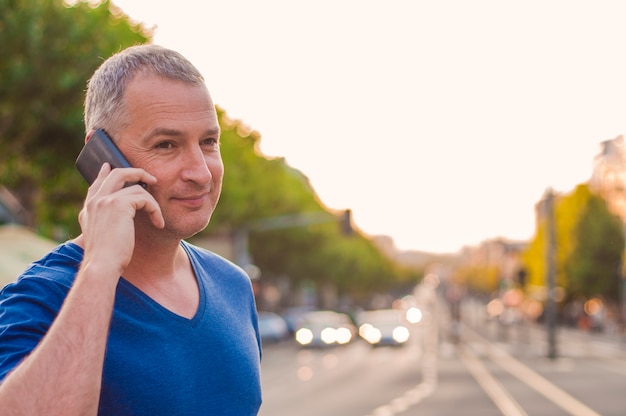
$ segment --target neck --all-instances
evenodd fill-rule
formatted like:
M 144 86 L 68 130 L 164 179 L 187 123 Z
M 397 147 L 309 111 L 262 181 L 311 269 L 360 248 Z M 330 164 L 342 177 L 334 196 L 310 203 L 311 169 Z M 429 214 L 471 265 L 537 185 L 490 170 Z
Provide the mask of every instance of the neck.
M 136 236 L 133 254 L 130 262 L 124 270 L 123 277 L 148 296 L 167 309 L 189 319 L 194 316 L 197 311 L 200 296 L 198 286 L 192 266 L 187 254 L 181 245 L 179 239 L 154 238 L 150 240 L 144 233 L 143 237 Z M 84 248 L 82 234 L 74 241 Z
M 135 246 L 132 258 L 124 273 L 124 277 L 129 280 L 143 276 L 152 276 L 156 279 L 163 277 L 174 276 L 178 268 L 187 263 L 187 256 L 178 239 L 172 240 L 160 238 L 142 238 L 136 235 L 135 242 Z
M 136 238 L 135 248 L 131 261 L 123 273 L 124 278 L 165 308 L 181 316 L 190 319 L 196 314 L 200 296 L 198 286 L 192 266 L 187 254 L 180 244 L 180 240 L 154 239 L 145 239 Z
M 133 255 L 130 262 L 125 269 L 123 274 L 124 278 L 131 281 L 144 276 L 152 276 L 156 279 L 175 276 L 177 268 L 183 267 L 188 264 L 188 258 L 186 253 L 180 244 L 182 240 L 171 240 L 155 238 L 141 238 L 136 235 Z M 80 235 L 72 241 L 84 249 L 84 237 Z

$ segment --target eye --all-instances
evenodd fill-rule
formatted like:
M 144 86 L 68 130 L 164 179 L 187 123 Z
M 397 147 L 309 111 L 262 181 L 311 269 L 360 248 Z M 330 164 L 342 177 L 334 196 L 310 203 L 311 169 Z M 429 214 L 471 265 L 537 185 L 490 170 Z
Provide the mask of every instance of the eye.
M 202 139 L 201 144 L 202 146 L 213 147 L 219 147 L 219 139 L 215 138 L 207 138 L 203 140 Z
M 155 148 L 160 149 L 168 149 L 172 148 L 173 144 L 174 143 L 167 141 L 163 141 L 165 142 L 160 142 L 155 145 Z

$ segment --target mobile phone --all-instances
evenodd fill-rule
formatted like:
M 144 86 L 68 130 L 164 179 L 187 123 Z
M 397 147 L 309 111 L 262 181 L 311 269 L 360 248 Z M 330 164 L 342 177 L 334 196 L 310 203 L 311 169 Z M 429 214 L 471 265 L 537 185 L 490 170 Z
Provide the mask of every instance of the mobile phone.
M 106 162 L 110 164 L 112 169 L 117 168 L 127 168 L 132 166 L 104 130 L 99 129 L 94 132 L 81 151 L 76 161 L 76 166 L 78 170 L 90 186 L 94 182 L 99 172 L 102 165 Z M 145 188 L 147 187 L 143 182 L 137 183 L 127 183 L 124 187 L 132 185 L 138 184 Z

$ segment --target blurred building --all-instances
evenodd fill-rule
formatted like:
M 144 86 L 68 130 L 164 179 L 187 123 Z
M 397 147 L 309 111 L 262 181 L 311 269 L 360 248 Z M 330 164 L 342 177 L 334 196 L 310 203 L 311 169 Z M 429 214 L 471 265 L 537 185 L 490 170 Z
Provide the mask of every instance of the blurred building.
M 491 267 L 499 271 L 499 280 L 517 282 L 519 277 L 519 273 L 521 266 L 521 254 L 526 247 L 527 242 L 523 241 L 513 241 L 503 238 L 497 238 L 490 240 L 483 241 L 478 247 L 465 247 L 461 254 L 461 261 L 465 266 L 476 267 Z
M 607 205 L 610 211 L 621 218 L 626 224 L 626 147 L 624 143 L 624 137 L 621 135 L 613 139 L 604 141 L 600 143 L 600 153 L 594 157 L 592 177 L 589 182 L 590 189 L 602 196 L 607 201 Z
M 391 237 L 384 235 L 371 236 L 371 240 L 378 250 L 397 264 L 416 270 L 424 270 L 427 266 L 435 263 L 456 264 L 458 257 L 458 253 L 434 253 L 416 250 L 402 250 L 396 247 L 394 240 Z

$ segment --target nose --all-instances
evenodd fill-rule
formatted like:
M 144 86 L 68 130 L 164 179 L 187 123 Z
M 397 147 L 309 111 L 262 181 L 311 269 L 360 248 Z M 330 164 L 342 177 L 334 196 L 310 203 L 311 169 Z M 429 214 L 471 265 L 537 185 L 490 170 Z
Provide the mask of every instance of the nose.
M 212 174 L 209 168 L 209 162 L 207 157 L 200 147 L 194 147 L 188 151 L 182 161 L 183 165 L 181 175 L 183 180 L 195 182 L 200 185 L 206 185 L 212 180 Z

